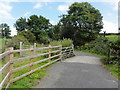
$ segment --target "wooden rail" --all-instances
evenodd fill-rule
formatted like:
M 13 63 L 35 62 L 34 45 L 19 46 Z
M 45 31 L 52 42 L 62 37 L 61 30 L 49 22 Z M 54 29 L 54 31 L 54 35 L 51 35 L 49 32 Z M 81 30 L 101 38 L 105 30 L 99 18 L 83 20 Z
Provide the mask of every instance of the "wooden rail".
M 62 50 L 61 54 L 62 52 L 62 58 L 63 60 L 69 57 L 75 56 L 74 55 L 74 45 L 73 45 L 69 47 L 63 47 Z
M 11 83 L 16 81 L 26 76 L 31 74 L 36 71 L 53 63 L 60 60 L 64 59 L 69 56 L 71 55 L 72 52 L 73 54 L 73 47 L 68 47 L 62 48 L 62 46 L 61 45 L 57 46 L 51 46 L 49 45 L 48 47 L 34 48 L 27 49 L 13 50 L 13 48 L 8 48 L 5 53 L 0 54 L 0 58 L 2 61 L 2 58 L 5 58 L 6 64 L 0 68 L 0 74 L 3 74 L 5 72 L 7 73 L 3 79 L 0 84 L 0 90 L 1 90 L 3 86 L 7 88 L 8 88 Z M 14 59 L 14 53 L 26 52 L 27 51 L 28 51 L 34 54 L 30 55 L 32 56 L 28 56 L 17 58 L 19 59 Z M 24 74 L 17 77 L 13 78 L 13 73 L 21 70 L 25 68 L 28 68 L 26 67 L 30 67 L 30 71 L 25 73 Z M 15 62 L 21 61 L 25 61 L 23 60 L 29 60 L 29 63 L 25 64 L 27 65 L 21 66 L 16 68 L 13 66 Z M 41 60 L 39 60 L 35 62 L 34 62 L 31 60 L 37 57 L 46 56 L 44 55 L 48 55 L 48 57 Z M 32 67 L 37 64 L 47 61 L 48 59 L 48 63 L 45 64 L 37 68 L 33 69 Z M 44 50 L 47 49 L 47 52 L 40 53 L 36 54 L 36 50 Z M 67 55 L 65 58 L 62 58 L 66 55 Z M 67 54 L 64 53 L 68 53 L 68 55 Z M 53 59 L 56 58 L 55 60 Z M 6 83 L 6 87 L 5 85 Z

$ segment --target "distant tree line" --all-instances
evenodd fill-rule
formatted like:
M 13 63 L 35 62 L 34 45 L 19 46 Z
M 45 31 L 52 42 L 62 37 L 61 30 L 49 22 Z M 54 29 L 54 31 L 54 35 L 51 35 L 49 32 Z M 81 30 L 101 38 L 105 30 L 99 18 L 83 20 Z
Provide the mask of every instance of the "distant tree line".
M 0 23 L 0 38 L 5 38 L 3 37 L 9 38 L 11 34 L 11 32 L 10 28 L 6 23 L 2 23 L 1 25 Z
M 28 18 L 25 18 L 21 17 L 16 21 L 14 25 L 17 31 L 17 35 L 21 35 L 25 37 L 28 41 L 34 43 L 32 42 L 45 43 L 49 43 L 50 40 L 61 40 L 65 38 L 69 38 L 69 39 L 73 40 L 74 45 L 76 46 L 83 45 L 87 42 L 91 42 L 90 41 L 95 39 L 99 34 L 99 33 L 103 27 L 102 16 L 99 10 L 95 8 L 87 2 L 81 2 L 83 3 L 74 2 L 69 8 L 69 9 L 66 14 L 59 16 L 60 18 L 59 23 L 58 21 L 57 25 L 52 25 L 49 20 L 42 16 L 33 15 Z

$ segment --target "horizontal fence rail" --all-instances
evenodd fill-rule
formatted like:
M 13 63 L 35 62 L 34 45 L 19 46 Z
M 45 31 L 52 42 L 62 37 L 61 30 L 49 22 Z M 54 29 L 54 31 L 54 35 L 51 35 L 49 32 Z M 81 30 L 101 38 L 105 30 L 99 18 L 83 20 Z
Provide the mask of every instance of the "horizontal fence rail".
M 69 47 L 64 47 L 63 49 L 61 45 L 57 46 L 53 46 L 49 45 L 48 47 L 43 47 L 37 48 L 35 43 L 34 47 L 35 45 L 35 48 L 33 47 L 29 49 L 22 49 L 22 48 L 19 50 L 13 50 L 13 48 L 8 48 L 5 53 L 0 54 L 0 58 L 2 61 L 4 57 L 5 58 L 6 64 L 3 65 L 0 69 L 0 75 L 2 75 L 5 71 L 6 73 L 6 74 L 0 84 L 0 90 L 4 87 L 3 86 L 6 88 L 8 88 L 10 84 L 11 83 L 16 81 L 26 76 L 31 74 L 36 71 L 53 63 L 60 60 L 65 59 L 68 57 L 71 57 L 73 55 L 74 51 L 73 46 Z M 17 77 L 13 78 L 13 73 L 21 70 L 25 68 L 29 68 L 30 67 L 30 70 L 22 75 L 21 75 Z M 22 56 L 16 59 L 15 57 L 14 59 L 14 53 L 20 53 L 21 56 L 21 52 L 32 52 L 30 53 L 34 52 L 32 53 L 34 54 L 23 57 Z M 20 66 L 16 68 L 14 67 L 14 63 L 24 61 L 26 60 L 30 60 L 28 61 L 30 62 L 22 66 Z M 39 64 L 43 62 L 47 62 L 46 61 L 48 62 L 43 65 L 38 67 L 39 68 L 32 69 L 31 67 L 32 67 L 37 64 Z M 33 62 L 32 59 L 39 57 L 45 56 L 47 55 L 47 59 L 46 57 L 44 57 L 44 59 L 36 61 Z M 43 52 L 39 54 L 38 52 L 36 55 L 36 50 L 48 50 L 45 52 Z

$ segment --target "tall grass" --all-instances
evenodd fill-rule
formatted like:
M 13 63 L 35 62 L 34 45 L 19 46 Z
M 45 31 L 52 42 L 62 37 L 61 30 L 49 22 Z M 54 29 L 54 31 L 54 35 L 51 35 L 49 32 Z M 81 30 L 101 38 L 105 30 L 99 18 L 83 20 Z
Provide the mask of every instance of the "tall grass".
M 56 41 L 51 41 L 50 44 L 51 45 L 53 46 L 62 45 L 62 47 L 67 47 L 72 46 L 73 42 L 71 39 L 66 39 L 62 40 Z

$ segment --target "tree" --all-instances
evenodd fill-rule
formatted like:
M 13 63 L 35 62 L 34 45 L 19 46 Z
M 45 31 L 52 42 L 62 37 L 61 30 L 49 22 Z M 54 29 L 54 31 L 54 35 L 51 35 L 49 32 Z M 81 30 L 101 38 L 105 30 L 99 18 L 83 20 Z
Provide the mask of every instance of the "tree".
M 2 38 L 5 37 L 7 38 L 10 37 L 11 33 L 10 27 L 5 23 L 1 23 L 3 24 L 0 24 L 0 35 Z
M 24 18 L 22 18 L 22 17 L 18 19 L 14 25 L 15 26 L 17 31 L 18 31 L 18 34 L 24 34 L 25 37 L 28 38 L 30 38 L 28 37 L 32 34 L 30 33 L 34 34 L 32 35 L 33 39 L 35 35 L 35 37 L 37 42 L 41 42 L 44 40 L 40 41 L 42 38 L 40 38 L 41 36 L 39 35 L 45 36 L 42 34 L 43 32 L 41 31 L 45 31 L 47 33 L 45 33 L 46 38 L 47 37 L 48 39 L 48 35 L 47 36 L 46 34 L 49 34 L 47 32 L 51 27 L 51 25 L 49 21 L 49 20 L 44 17 L 40 15 L 40 16 L 35 15 L 31 15 L 28 19 Z M 30 34 L 29 36 L 28 33 Z M 30 39 L 29 41 L 31 42 Z M 28 32 L 26 31 L 30 31 Z M 25 34 L 26 32 L 27 34 Z
M 59 24 L 63 26 L 62 29 L 62 37 L 67 38 L 68 38 L 72 39 L 75 45 L 82 45 L 96 38 L 99 33 L 103 27 L 102 18 L 101 14 L 99 10 L 94 8 L 94 7 L 87 2 L 84 2 L 80 3 L 76 2 L 74 3 L 69 7 L 68 14 L 64 15 L 62 15 L 60 20 Z
M 33 33 L 30 32 L 32 31 L 27 30 L 29 31 L 22 31 L 18 33 L 18 35 L 23 36 L 31 43 L 34 43 L 36 39 Z
M 24 18 L 20 17 L 16 22 L 14 25 L 14 26 L 18 32 L 23 31 L 25 31 L 27 28 L 27 23 L 26 18 Z
M 57 40 L 61 39 L 62 32 L 61 31 L 60 25 L 53 25 L 52 27 L 48 32 L 48 36 L 53 40 Z
M 29 17 L 28 20 L 27 25 L 28 23 L 28 30 L 30 30 L 34 35 L 35 37 L 36 35 L 36 40 L 39 41 L 40 40 L 39 37 L 41 33 L 41 31 L 48 31 L 50 29 L 51 25 L 49 22 L 49 20 L 41 16 L 33 15 Z
M 45 31 L 40 31 L 40 34 L 38 35 L 39 43 L 48 44 L 50 40 L 50 39 L 47 32 Z
M 14 35 L 16 36 L 12 37 L 12 39 L 8 41 L 9 42 L 5 45 L 8 47 L 14 47 L 14 49 L 19 49 L 20 46 L 20 42 L 23 42 L 25 44 L 30 45 L 29 41 L 22 35 Z

